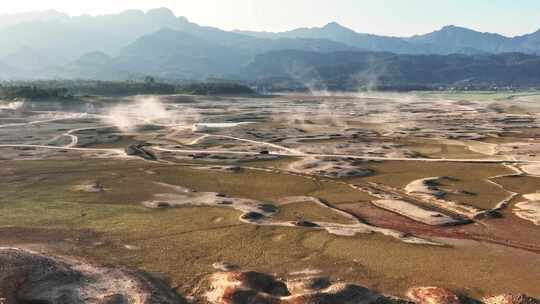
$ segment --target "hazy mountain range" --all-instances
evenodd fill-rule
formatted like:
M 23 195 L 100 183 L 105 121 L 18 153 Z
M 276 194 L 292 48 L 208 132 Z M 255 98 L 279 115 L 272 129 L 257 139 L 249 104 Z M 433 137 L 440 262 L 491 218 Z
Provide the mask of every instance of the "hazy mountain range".
M 302 28 L 280 33 L 240 31 L 227 31 L 195 24 L 165 8 L 145 12 L 134 10 L 112 15 L 72 17 L 55 11 L 0 16 L 0 79 L 50 78 L 129 79 L 138 78 L 149 75 L 166 79 L 199 79 L 211 76 L 233 78 L 258 78 L 274 74 L 279 66 L 268 66 L 268 60 L 277 60 L 282 64 L 288 62 L 288 73 L 297 73 L 295 69 L 320 71 L 330 58 L 331 64 L 345 64 L 371 58 L 371 65 L 364 70 L 356 64 L 356 73 L 377 74 L 377 79 L 381 79 L 380 74 L 404 69 L 403 62 L 414 66 L 421 63 L 456 62 L 455 58 L 464 58 L 452 54 L 473 55 L 467 59 L 482 65 L 497 57 L 492 55 L 512 52 L 532 55 L 523 57 L 510 56 L 518 61 L 504 61 L 506 67 L 520 64 L 525 57 L 531 59 L 540 54 L 540 31 L 531 34 L 515 37 L 507 37 L 497 34 L 483 33 L 455 26 L 448 26 L 428 34 L 409 37 L 390 37 L 359 33 L 335 23 L 331 23 L 319 28 Z M 382 65 L 381 60 L 389 60 L 384 63 L 385 69 L 374 69 L 373 64 Z M 344 72 L 338 68 L 324 68 L 325 71 Z M 397 62 L 401 62 L 399 68 L 389 68 Z M 456 64 L 465 64 L 458 60 Z
M 465 28 L 450 25 L 436 31 L 423 35 L 418 35 L 411 37 L 390 37 L 359 33 L 333 22 L 323 27 L 317 28 L 301 28 L 286 32 L 276 33 L 240 31 L 235 32 L 257 37 L 273 39 L 282 38 L 297 38 L 328 39 L 365 50 L 391 52 L 401 54 L 451 54 L 458 53 L 467 54 L 492 53 L 519 52 L 529 54 L 540 54 L 540 30 L 531 34 L 511 38 L 496 34 L 479 32 Z

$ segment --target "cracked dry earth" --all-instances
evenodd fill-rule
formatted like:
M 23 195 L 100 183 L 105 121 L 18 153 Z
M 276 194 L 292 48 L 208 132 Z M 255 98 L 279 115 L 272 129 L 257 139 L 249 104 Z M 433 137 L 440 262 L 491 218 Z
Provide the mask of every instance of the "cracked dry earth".
M 532 103 L 520 103 L 526 115 L 493 111 L 482 102 L 466 102 L 437 97 L 424 99 L 417 96 L 388 95 L 365 98 L 353 97 L 281 96 L 266 99 L 194 97 L 188 102 L 177 96 L 168 97 L 166 103 L 156 102 L 162 116 L 152 118 L 149 110 L 138 113 L 132 99 L 119 102 L 137 126 L 112 125 L 106 110 L 111 106 L 92 101 L 90 107 L 75 105 L 61 113 L 62 105 L 41 103 L 24 106 L 19 110 L 0 111 L 1 182 L 9 186 L 0 188 L 0 233 L 11 247 L 0 248 L 0 304 L 125 303 L 310 304 L 385 303 L 454 304 L 463 303 L 506 304 L 537 304 L 539 300 L 516 292 L 526 292 L 538 298 L 537 276 L 540 173 L 540 145 L 536 143 L 539 107 Z M 79 243 L 61 238 L 31 238 L 37 230 L 55 235 L 54 231 L 89 230 L 107 241 L 103 245 L 78 248 Z M 19 228 L 30 241 L 10 241 L 9 230 Z M 25 247 L 26 243 L 39 244 L 41 251 Z M 513 260 L 523 261 L 527 265 L 512 267 Z M 322 270 L 294 272 L 305 267 Z

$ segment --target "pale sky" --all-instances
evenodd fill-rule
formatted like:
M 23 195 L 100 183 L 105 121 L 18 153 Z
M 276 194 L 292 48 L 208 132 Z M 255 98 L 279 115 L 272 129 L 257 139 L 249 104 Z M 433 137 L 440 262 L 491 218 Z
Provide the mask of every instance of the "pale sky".
M 217 27 L 228 30 L 235 29 L 277 31 L 284 31 L 299 27 L 321 26 L 332 21 L 336 21 L 359 32 L 401 36 L 426 33 L 450 24 L 463 26 L 485 32 L 495 32 L 510 36 L 533 32 L 540 29 L 540 1 L 536 0 L 128 0 L 10 0 L 4 0 L 0 7 L 0 14 L 53 9 L 73 15 L 89 14 L 94 15 L 115 13 L 128 9 L 137 9 L 146 10 L 157 7 L 167 7 L 173 10 L 176 15 L 183 16 L 196 23 Z

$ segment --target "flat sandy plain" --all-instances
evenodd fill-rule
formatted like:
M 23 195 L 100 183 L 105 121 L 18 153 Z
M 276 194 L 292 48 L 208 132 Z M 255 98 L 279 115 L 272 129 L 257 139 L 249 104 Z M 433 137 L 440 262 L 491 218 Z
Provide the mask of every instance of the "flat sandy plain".
M 363 94 L 353 95 L 287 95 L 256 97 L 139 96 L 122 98 L 99 98 L 75 102 L 0 102 L 0 267 L 0 303 L 133 303 L 362 303 L 360 298 L 380 301 L 379 294 L 405 298 L 408 289 L 422 285 L 446 288 L 463 297 L 479 299 L 506 293 L 523 293 L 540 298 L 540 195 L 534 195 L 540 191 L 540 95 L 533 93 L 508 94 L 480 93 Z

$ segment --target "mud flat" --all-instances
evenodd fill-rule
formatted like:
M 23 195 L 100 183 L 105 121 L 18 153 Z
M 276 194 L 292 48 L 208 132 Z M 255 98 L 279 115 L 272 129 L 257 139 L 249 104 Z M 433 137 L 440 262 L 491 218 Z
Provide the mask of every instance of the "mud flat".
M 94 266 L 81 261 L 69 258 L 49 256 L 32 251 L 19 248 L 8 248 L 2 247 L 0 251 L 0 264 L 2 268 L 0 275 L 0 302 L 7 304 L 26 303 L 98 303 L 102 304 L 125 303 L 143 304 L 166 303 L 185 303 L 171 289 L 161 282 L 135 270 Z
M 535 193 L 531 194 L 524 195 L 522 196 L 529 201 L 520 202 L 515 205 L 513 212 L 518 217 L 531 222 L 536 225 L 540 225 L 540 193 Z
M 537 160 L 537 156 L 540 152 L 540 144 L 533 142 L 528 142 L 522 141 L 524 142 L 517 142 L 500 144 L 498 149 L 500 154 L 506 155 L 514 159 L 525 160 Z
M 526 173 L 533 176 L 540 176 L 540 164 L 529 164 L 531 165 L 527 165 L 521 166 L 521 169 Z
M 220 206 L 233 208 L 242 212 L 240 219 L 241 221 L 251 223 L 258 223 L 262 224 L 266 223 L 266 219 L 274 214 L 278 210 L 275 206 L 249 199 L 237 198 L 230 198 L 218 193 L 212 192 L 196 192 L 186 189 L 179 193 L 160 193 L 154 195 L 154 200 L 144 202 L 143 205 L 150 208 L 169 208 L 187 206 Z
M 512 209 L 525 206 L 523 214 L 530 216 L 532 204 L 540 199 L 525 194 L 540 190 L 540 179 L 502 166 L 513 162 L 540 176 L 540 146 L 514 143 L 538 143 L 539 129 L 535 122 L 493 111 L 482 102 L 458 102 L 436 99 L 423 100 L 415 95 L 401 94 L 389 99 L 348 97 L 285 96 L 256 98 L 224 97 L 163 97 L 163 105 L 152 102 L 117 112 L 119 119 L 111 129 L 110 108 L 132 101 L 115 98 L 102 102 L 67 104 L 27 103 L 21 108 L 0 111 L 0 186 L 0 234 L 6 247 L 38 242 L 57 255 L 82 257 L 108 267 L 99 267 L 68 259 L 42 255 L 42 264 L 58 270 L 71 286 L 58 295 L 64 303 L 81 302 L 68 291 L 79 288 L 71 273 L 90 279 L 81 289 L 108 284 L 87 302 L 105 304 L 135 302 L 148 286 L 162 286 L 145 275 L 116 265 L 125 265 L 163 274 L 180 293 L 193 296 L 193 303 L 374 303 L 390 302 L 380 292 L 403 296 L 412 286 L 439 286 L 447 289 L 418 287 L 414 300 L 424 303 L 456 302 L 452 292 L 478 297 L 524 292 L 540 297 L 538 226 L 514 216 Z M 200 293 L 217 292 L 214 302 L 193 292 L 216 271 L 225 272 L 223 285 L 215 284 Z M 138 142 L 151 144 L 146 148 L 159 159 L 153 162 L 125 154 L 127 145 Z M 10 284 L 34 284 L 23 269 L 21 282 L 1 263 L 0 276 L 13 297 L 17 296 Z M 489 304 L 532 303 L 526 297 L 502 295 Z M 502 218 L 476 220 L 475 216 L 489 211 L 500 205 Z M 472 225 L 446 226 L 455 219 L 474 219 Z M 26 296 L 30 303 L 59 303 L 42 297 Z M 129 149 L 143 157 L 143 146 Z M 539 117 L 540 107 L 534 106 L 532 117 Z M 248 126 L 231 122 L 256 121 Z M 457 177 L 442 181 L 432 176 Z M 18 265 L 34 265 L 27 259 Z M 157 288 L 157 296 L 169 289 Z M 24 294 L 39 294 L 33 288 Z M 58 290 L 55 280 L 51 292 Z M 192 129 L 198 123 L 201 131 Z
M 530 201 L 540 201 L 540 193 L 530 193 L 532 194 L 527 194 L 523 195 L 524 198 Z
M 313 198 L 311 200 L 325 207 L 340 213 L 354 221 L 353 223 L 347 224 L 317 221 L 312 222 L 278 221 L 272 217 L 278 212 L 278 208 L 272 204 L 249 199 L 228 197 L 222 194 L 213 192 L 201 192 L 193 191 L 187 188 L 159 183 L 160 185 L 169 187 L 173 192 L 169 193 L 162 193 L 154 194 L 152 200 L 143 202 L 144 206 L 154 209 L 172 208 L 186 206 L 200 206 L 223 207 L 232 208 L 241 212 L 240 221 L 245 223 L 264 226 L 298 227 L 321 230 L 326 230 L 328 233 L 340 236 L 347 236 L 351 237 L 357 234 L 365 234 L 378 233 L 395 238 L 405 243 L 423 245 L 442 246 L 443 244 L 426 239 L 402 233 L 398 231 L 372 226 L 364 223 L 353 216 L 343 211 L 331 208 L 317 199 Z M 283 198 L 282 201 L 290 203 L 300 200 L 297 196 L 290 198 Z M 307 198 L 300 198 L 305 201 Z
M 443 199 L 446 193 L 445 191 L 439 188 L 439 181 L 446 179 L 443 177 L 432 177 L 416 180 L 410 183 L 405 187 L 405 191 L 415 197 L 439 208 L 458 214 L 467 218 L 472 219 L 485 215 L 488 211 L 474 207 L 473 206 Z
M 279 209 L 279 212 L 274 217 L 275 219 L 290 220 L 294 220 L 297 225 L 313 225 L 312 221 L 327 222 L 346 224 L 356 223 L 358 221 L 356 217 L 351 214 L 335 208 L 331 205 L 323 203 L 321 200 L 314 197 L 302 196 L 296 197 L 285 197 L 277 200 Z
M 371 203 L 378 207 L 401 215 L 421 223 L 434 226 L 441 226 L 456 225 L 461 224 L 466 222 L 466 221 L 454 218 L 439 212 L 434 211 L 422 208 L 418 206 L 408 202 L 401 200 L 376 200 Z
M 463 141 L 464 145 L 466 145 L 469 150 L 482 154 L 492 156 L 496 155 L 498 152 L 497 147 L 498 149 L 498 144 L 487 143 L 479 141 Z

